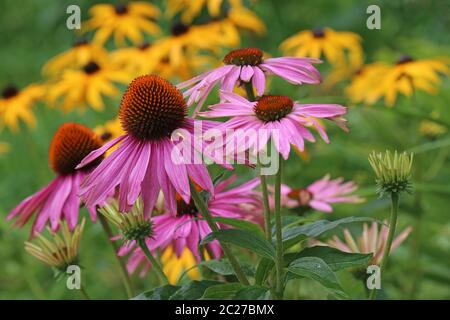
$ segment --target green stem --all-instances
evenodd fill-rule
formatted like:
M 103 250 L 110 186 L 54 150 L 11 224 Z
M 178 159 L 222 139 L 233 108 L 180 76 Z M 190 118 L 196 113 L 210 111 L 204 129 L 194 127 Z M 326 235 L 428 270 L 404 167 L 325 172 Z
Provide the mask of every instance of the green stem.
M 261 164 L 260 159 L 258 154 L 257 159 L 257 164 L 259 168 L 260 172 L 260 174 L 259 172 L 262 190 L 262 195 L 264 210 L 265 232 L 266 238 L 270 243 L 272 238 L 271 231 L 271 215 L 270 211 L 269 198 L 267 184 L 266 175 L 262 174 L 261 171 Z
M 145 241 L 145 239 L 141 239 L 137 241 L 139 245 L 143 252 L 150 262 L 151 262 L 152 266 L 158 275 L 160 279 L 164 284 L 168 284 L 169 282 L 167 277 L 161 267 L 159 263 L 153 256 L 149 250 Z
M 380 266 L 380 273 L 381 275 L 387 264 L 395 232 L 397 221 L 398 206 L 398 202 L 399 198 L 398 193 L 391 193 L 391 210 L 388 236 L 381 263 Z M 377 299 L 376 298 L 377 289 L 373 289 L 370 295 L 371 300 Z
M 246 94 L 247 96 L 250 101 L 255 101 L 255 97 L 252 84 L 250 82 L 246 82 L 244 88 L 245 86 Z
M 119 248 L 113 240 L 112 241 L 113 234 L 109 224 L 104 216 L 99 212 L 97 215 L 108 238 L 108 242 L 112 245 L 114 255 L 119 266 L 122 281 L 126 290 L 127 295 L 129 299 L 135 296 L 134 295 L 130 278 L 123 261 L 117 254 Z
M 276 241 L 276 292 L 280 299 L 283 299 L 284 284 L 283 265 L 283 251 L 282 234 L 281 211 L 281 180 L 283 159 L 280 153 L 279 158 L 279 169 L 275 177 L 275 219 Z
M 81 285 L 79 290 L 81 294 L 85 300 L 91 300 L 85 289 L 83 285 Z
M 204 218 L 213 232 L 217 232 L 219 229 L 213 219 L 209 211 L 205 202 L 191 181 L 190 180 L 190 185 L 191 195 L 197 208 Z M 241 283 L 245 285 L 249 285 L 249 282 L 244 273 L 238 261 L 231 251 L 229 247 L 225 244 L 219 241 L 225 256 L 226 256 L 232 267 L 238 279 Z

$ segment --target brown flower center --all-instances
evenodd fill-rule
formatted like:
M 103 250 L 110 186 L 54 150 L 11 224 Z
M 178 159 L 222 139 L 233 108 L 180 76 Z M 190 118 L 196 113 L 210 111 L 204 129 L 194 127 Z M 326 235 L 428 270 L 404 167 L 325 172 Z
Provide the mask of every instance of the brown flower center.
M 17 95 L 19 92 L 19 90 L 14 86 L 10 85 L 6 87 L 5 87 L 2 92 L 2 96 L 4 99 L 8 99 L 13 97 Z
M 93 74 L 99 71 L 100 70 L 100 66 L 96 63 L 94 61 L 90 61 L 90 62 L 86 64 L 83 68 L 83 71 L 87 74 Z
M 171 28 L 171 34 L 174 36 L 179 36 L 188 32 L 189 30 L 189 25 L 181 23 L 175 23 Z
M 312 30 L 313 37 L 316 38 L 321 38 L 325 37 L 325 31 L 322 29 L 316 29 Z
M 128 12 L 128 8 L 127 8 L 126 4 L 116 4 L 114 7 L 115 13 L 118 15 L 123 15 L 127 13 Z
M 59 174 L 64 175 L 75 172 L 75 168 L 90 152 L 99 148 L 102 144 L 102 142 L 92 130 L 84 126 L 77 123 L 66 123 L 59 127 L 54 136 L 50 145 L 49 154 L 49 162 L 53 170 Z M 101 160 L 100 159 L 92 164 L 88 168 L 98 165 Z
M 140 140 L 155 140 L 170 136 L 173 131 L 183 126 L 187 113 L 187 107 L 182 94 L 176 87 L 166 80 L 156 75 L 145 75 L 137 78 L 132 81 L 124 95 L 121 102 L 119 114 L 120 119 L 123 129 L 134 137 Z
M 288 193 L 288 197 L 294 200 L 298 201 L 299 206 L 307 206 L 308 204 L 312 199 L 312 193 L 310 192 L 306 189 L 293 189 Z
M 250 65 L 254 66 L 262 63 L 263 53 L 260 49 L 254 48 L 245 48 L 243 49 L 238 49 L 230 51 L 224 58 L 223 61 L 225 64 L 232 65 L 242 66 L 246 65 Z
M 399 65 L 408 63 L 414 61 L 414 59 L 410 56 L 408 55 L 404 55 L 400 57 L 396 64 Z
M 293 101 L 289 97 L 285 96 L 267 95 L 262 97 L 258 99 L 256 104 L 253 108 L 257 118 L 265 122 L 277 121 L 283 118 L 291 112 L 293 108 Z

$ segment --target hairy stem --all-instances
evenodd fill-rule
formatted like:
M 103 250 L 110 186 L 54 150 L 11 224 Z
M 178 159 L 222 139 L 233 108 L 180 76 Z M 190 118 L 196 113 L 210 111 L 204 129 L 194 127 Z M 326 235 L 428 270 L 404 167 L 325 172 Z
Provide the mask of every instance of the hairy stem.
M 137 241 L 139 242 L 138 243 L 143 252 L 150 262 L 151 262 L 152 266 L 158 275 L 160 279 L 164 284 L 168 284 L 169 282 L 167 277 L 163 271 L 162 268 L 159 263 L 153 256 L 147 246 L 145 239 L 141 239 Z
M 271 231 L 271 217 L 268 192 L 267 186 L 266 175 L 262 174 L 261 171 L 261 165 L 259 155 L 257 157 L 258 166 L 260 171 L 260 178 L 262 191 L 262 195 L 264 210 L 265 232 L 266 238 L 270 243 L 272 238 Z
M 276 291 L 279 298 L 283 299 L 284 284 L 283 265 L 283 251 L 282 234 L 281 211 L 281 180 L 283 160 L 281 154 L 279 156 L 279 168 L 277 173 L 275 177 L 275 211 L 276 249 Z

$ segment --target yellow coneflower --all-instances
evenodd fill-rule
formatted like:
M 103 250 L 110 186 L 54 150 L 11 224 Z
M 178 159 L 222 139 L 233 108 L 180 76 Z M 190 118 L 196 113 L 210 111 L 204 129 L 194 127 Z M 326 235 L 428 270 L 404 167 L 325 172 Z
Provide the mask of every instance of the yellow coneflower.
M 204 7 L 206 7 L 210 16 L 215 17 L 219 16 L 221 7 L 223 3 L 223 0 L 167 0 L 167 14 L 169 18 L 171 18 L 181 11 L 181 20 L 185 23 L 190 23 L 196 17 L 200 14 Z
M 350 98 L 353 103 L 358 103 L 362 102 L 368 104 L 372 104 L 376 102 L 378 94 L 378 87 L 382 78 L 386 73 L 389 68 L 389 66 L 383 63 L 374 63 L 372 64 L 364 65 L 355 72 L 352 77 L 351 83 L 346 87 L 345 92 Z
M 161 261 L 163 268 L 164 273 L 167 275 L 170 284 L 176 285 L 181 275 L 186 271 L 189 278 L 193 280 L 200 280 L 200 274 L 197 268 L 192 268 L 198 264 L 194 256 L 188 248 L 184 249 L 180 257 L 177 256 L 172 246 L 169 246 L 163 253 L 161 256 Z
M 295 56 L 302 57 L 320 58 L 322 55 L 330 64 L 337 65 L 349 64 L 357 67 L 361 65 L 363 60 L 363 51 L 361 45 L 361 37 L 355 33 L 351 32 L 339 32 L 329 28 L 302 31 L 290 37 L 281 43 L 280 48 L 285 54 L 291 54 Z
M 66 272 L 67 266 L 78 264 L 79 243 L 85 224 L 85 219 L 83 218 L 81 224 L 77 225 L 73 231 L 71 232 L 66 221 L 62 221 L 60 225 L 61 226 L 58 232 L 54 232 L 48 227 L 47 229 L 50 234 L 50 238 L 47 238 L 41 234 L 38 234 L 33 242 L 25 241 L 25 250 L 30 254 L 44 263 L 49 266 L 55 268 L 61 272 Z
M 20 90 L 14 86 L 10 85 L 3 89 L 0 99 L 0 128 L 4 126 L 8 127 L 12 132 L 16 132 L 19 128 L 19 119 L 26 123 L 30 127 L 35 127 L 36 123 L 35 117 L 31 109 L 37 101 L 44 97 L 45 93 L 45 86 L 37 84 L 33 84 L 21 90 Z
M 92 7 L 89 11 L 92 17 L 87 23 L 87 27 L 85 31 L 96 30 L 94 37 L 94 42 L 103 44 L 113 35 L 116 45 L 123 45 L 126 38 L 130 39 L 133 44 L 139 44 L 143 42 L 143 33 L 156 34 L 160 32 L 160 28 L 153 20 L 160 15 L 160 10 L 155 6 L 149 3 L 136 1 L 125 4 L 122 3 L 114 5 L 110 4 L 99 4 Z
M 72 47 L 68 50 L 56 56 L 48 61 L 44 66 L 42 70 L 42 74 L 49 76 L 54 76 L 59 74 L 68 68 L 77 68 L 81 67 L 85 65 L 90 61 L 94 61 L 104 62 L 107 58 L 108 54 L 106 50 L 102 47 L 94 43 L 90 43 L 84 39 L 80 39 L 75 41 Z
M 161 58 L 161 53 L 157 46 L 155 46 L 149 43 L 144 43 L 136 47 L 122 48 L 116 50 L 111 53 L 111 63 L 115 65 L 120 69 L 123 69 L 130 73 L 134 77 L 139 75 L 152 73 L 155 66 Z
M 253 12 L 247 8 L 243 6 L 241 0 L 230 0 L 231 7 L 228 11 L 226 16 L 236 27 L 256 33 L 258 35 L 263 35 L 266 31 L 266 27 L 263 21 Z
M 92 60 L 81 69 L 77 70 L 68 70 L 62 74 L 62 77 L 49 87 L 48 96 L 50 103 L 57 104 L 62 100 L 62 107 L 64 111 L 70 111 L 77 107 L 84 107 L 89 106 L 98 111 L 104 109 L 104 103 L 101 95 L 112 96 L 116 95 L 118 91 L 113 83 L 127 83 L 130 79 L 130 75 L 125 71 L 121 70 L 105 65 L 101 66 Z
M 436 86 L 441 82 L 438 74 L 449 74 L 448 62 L 443 59 L 431 59 L 415 60 L 409 56 L 404 56 L 399 59 L 395 65 L 389 67 L 379 79 L 377 89 L 373 98 L 374 102 L 383 96 L 385 103 L 389 106 L 394 105 L 399 92 L 408 97 L 412 96 L 415 90 L 420 90 L 432 94 L 437 92 Z

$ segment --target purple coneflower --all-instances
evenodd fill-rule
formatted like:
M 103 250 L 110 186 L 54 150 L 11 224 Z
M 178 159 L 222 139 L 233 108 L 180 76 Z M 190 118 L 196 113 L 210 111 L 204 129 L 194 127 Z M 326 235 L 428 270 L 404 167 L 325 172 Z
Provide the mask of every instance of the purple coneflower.
M 281 185 L 281 203 L 288 208 L 310 208 L 324 212 L 332 212 L 331 203 L 357 203 L 363 201 L 363 199 L 355 195 L 349 195 L 357 189 L 357 185 L 352 181 L 344 182 L 344 178 L 339 178 L 331 180 L 328 174 L 326 176 L 314 182 L 305 188 L 299 188 L 293 189 L 286 185 Z
M 178 129 L 185 129 L 184 133 L 193 137 L 189 140 L 194 141 L 194 120 L 187 118 L 187 106 L 181 92 L 169 82 L 155 75 L 145 75 L 137 78 L 130 84 L 122 99 L 119 115 L 122 127 L 126 134 L 112 140 L 99 149 L 94 151 L 85 158 L 78 167 L 83 167 L 90 164 L 116 144 L 121 143 L 87 178 L 82 185 L 82 189 L 80 194 L 89 206 L 94 206 L 105 201 L 109 193 L 118 186 L 118 198 L 120 210 L 124 212 L 130 209 L 140 194 L 142 198 L 146 217 L 154 207 L 160 189 L 164 194 L 166 206 L 172 211 L 176 211 L 176 192 L 185 202 L 190 203 L 190 192 L 189 179 L 191 179 L 203 189 L 213 194 L 213 185 L 207 170 L 204 164 L 190 164 L 180 158 L 175 159 L 172 157 L 181 157 L 178 151 L 173 152 L 177 144 L 171 138 L 172 133 Z
M 211 117 L 233 117 L 218 127 L 225 131 L 233 128 L 236 133 L 240 129 L 245 133 L 251 130 L 257 133 L 263 131 L 268 134 L 258 135 L 258 138 L 249 140 L 245 147 L 254 152 L 258 152 L 264 148 L 271 137 L 274 137 L 273 141 L 276 149 L 282 155 L 284 159 L 288 158 L 291 143 L 301 151 L 304 151 L 304 139 L 314 142 L 315 138 L 306 127 L 312 127 L 316 129 L 324 141 L 329 143 L 329 139 L 322 125 L 318 122 L 316 118 L 322 118 L 334 121 L 338 125 L 346 131 L 345 120 L 341 116 L 348 112 L 346 108 L 340 105 L 334 104 L 300 104 L 292 100 L 288 96 L 270 95 L 265 95 L 252 102 L 236 94 L 229 92 L 221 91 L 220 95 L 223 102 L 209 107 L 209 111 L 201 113 L 202 116 Z M 247 136 L 241 134 L 237 139 Z
M 187 204 L 179 195 L 177 198 L 177 208 L 176 213 L 166 209 L 164 214 L 156 216 L 152 218 L 153 226 L 153 237 L 146 239 L 148 248 L 153 252 L 157 250 L 163 251 L 171 246 L 176 254 L 179 258 L 187 247 L 197 260 L 201 262 L 201 253 L 198 249 L 198 245 L 205 236 L 212 232 L 206 221 L 201 219 L 201 214 L 196 207 L 192 200 Z M 259 222 L 259 217 L 262 212 L 262 206 L 260 197 L 258 192 L 253 189 L 260 184 L 258 179 L 253 179 L 239 186 L 225 190 L 237 177 L 233 176 L 219 183 L 214 187 L 215 196 L 208 201 L 208 207 L 213 217 L 219 217 L 243 219 L 247 219 Z M 120 255 L 126 255 L 132 252 L 128 261 L 127 268 L 130 273 L 133 273 L 141 263 L 146 263 L 142 266 L 144 274 L 150 265 L 141 249 L 135 246 L 135 243 L 128 243 L 123 246 L 119 252 Z M 213 241 L 206 246 L 208 256 L 214 258 L 219 258 L 223 255 L 220 245 L 217 241 Z M 218 228 L 225 228 L 223 224 L 218 223 Z
M 36 218 L 34 221 L 31 232 L 31 236 L 34 236 L 42 231 L 48 221 L 52 230 L 56 231 L 59 227 L 61 220 L 66 220 L 70 230 L 73 230 L 77 224 L 80 205 L 80 200 L 77 195 L 79 191 L 81 182 L 86 175 L 101 161 L 100 157 L 83 168 L 78 170 L 76 168 L 77 164 L 92 151 L 100 147 L 102 143 L 100 138 L 96 136 L 94 132 L 88 128 L 76 123 L 66 123 L 58 128 L 52 140 L 49 151 L 49 159 L 50 165 L 53 170 L 57 174 L 56 178 L 41 190 L 22 201 L 18 206 L 13 209 L 7 217 L 8 220 L 17 217 L 15 224 L 22 227 L 35 214 Z M 97 220 L 95 206 L 87 206 L 89 212 L 93 221 Z
M 265 93 L 266 79 L 266 75 L 275 75 L 291 83 L 299 85 L 303 83 L 316 84 L 320 82 L 321 78 L 319 72 L 312 64 L 321 62 L 320 60 L 309 58 L 284 57 L 264 59 L 262 50 L 255 48 L 245 48 L 231 51 L 224 57 L 223 61 L 225 65 L 209 71 L 195 77 L 178 85 L 178 88 L 183 89 L 191 87 L 184 92 L 184 97 L 189 97 L 188 102 L 188 106 L 198 102 L 194 115 L 199 111 L 210 92 L 220 81 L 220 87 L 222 91 L 232 92 L 236 84 L 245 83 L 251 83 L 256 90 L 257 96 L 261 96 Z

